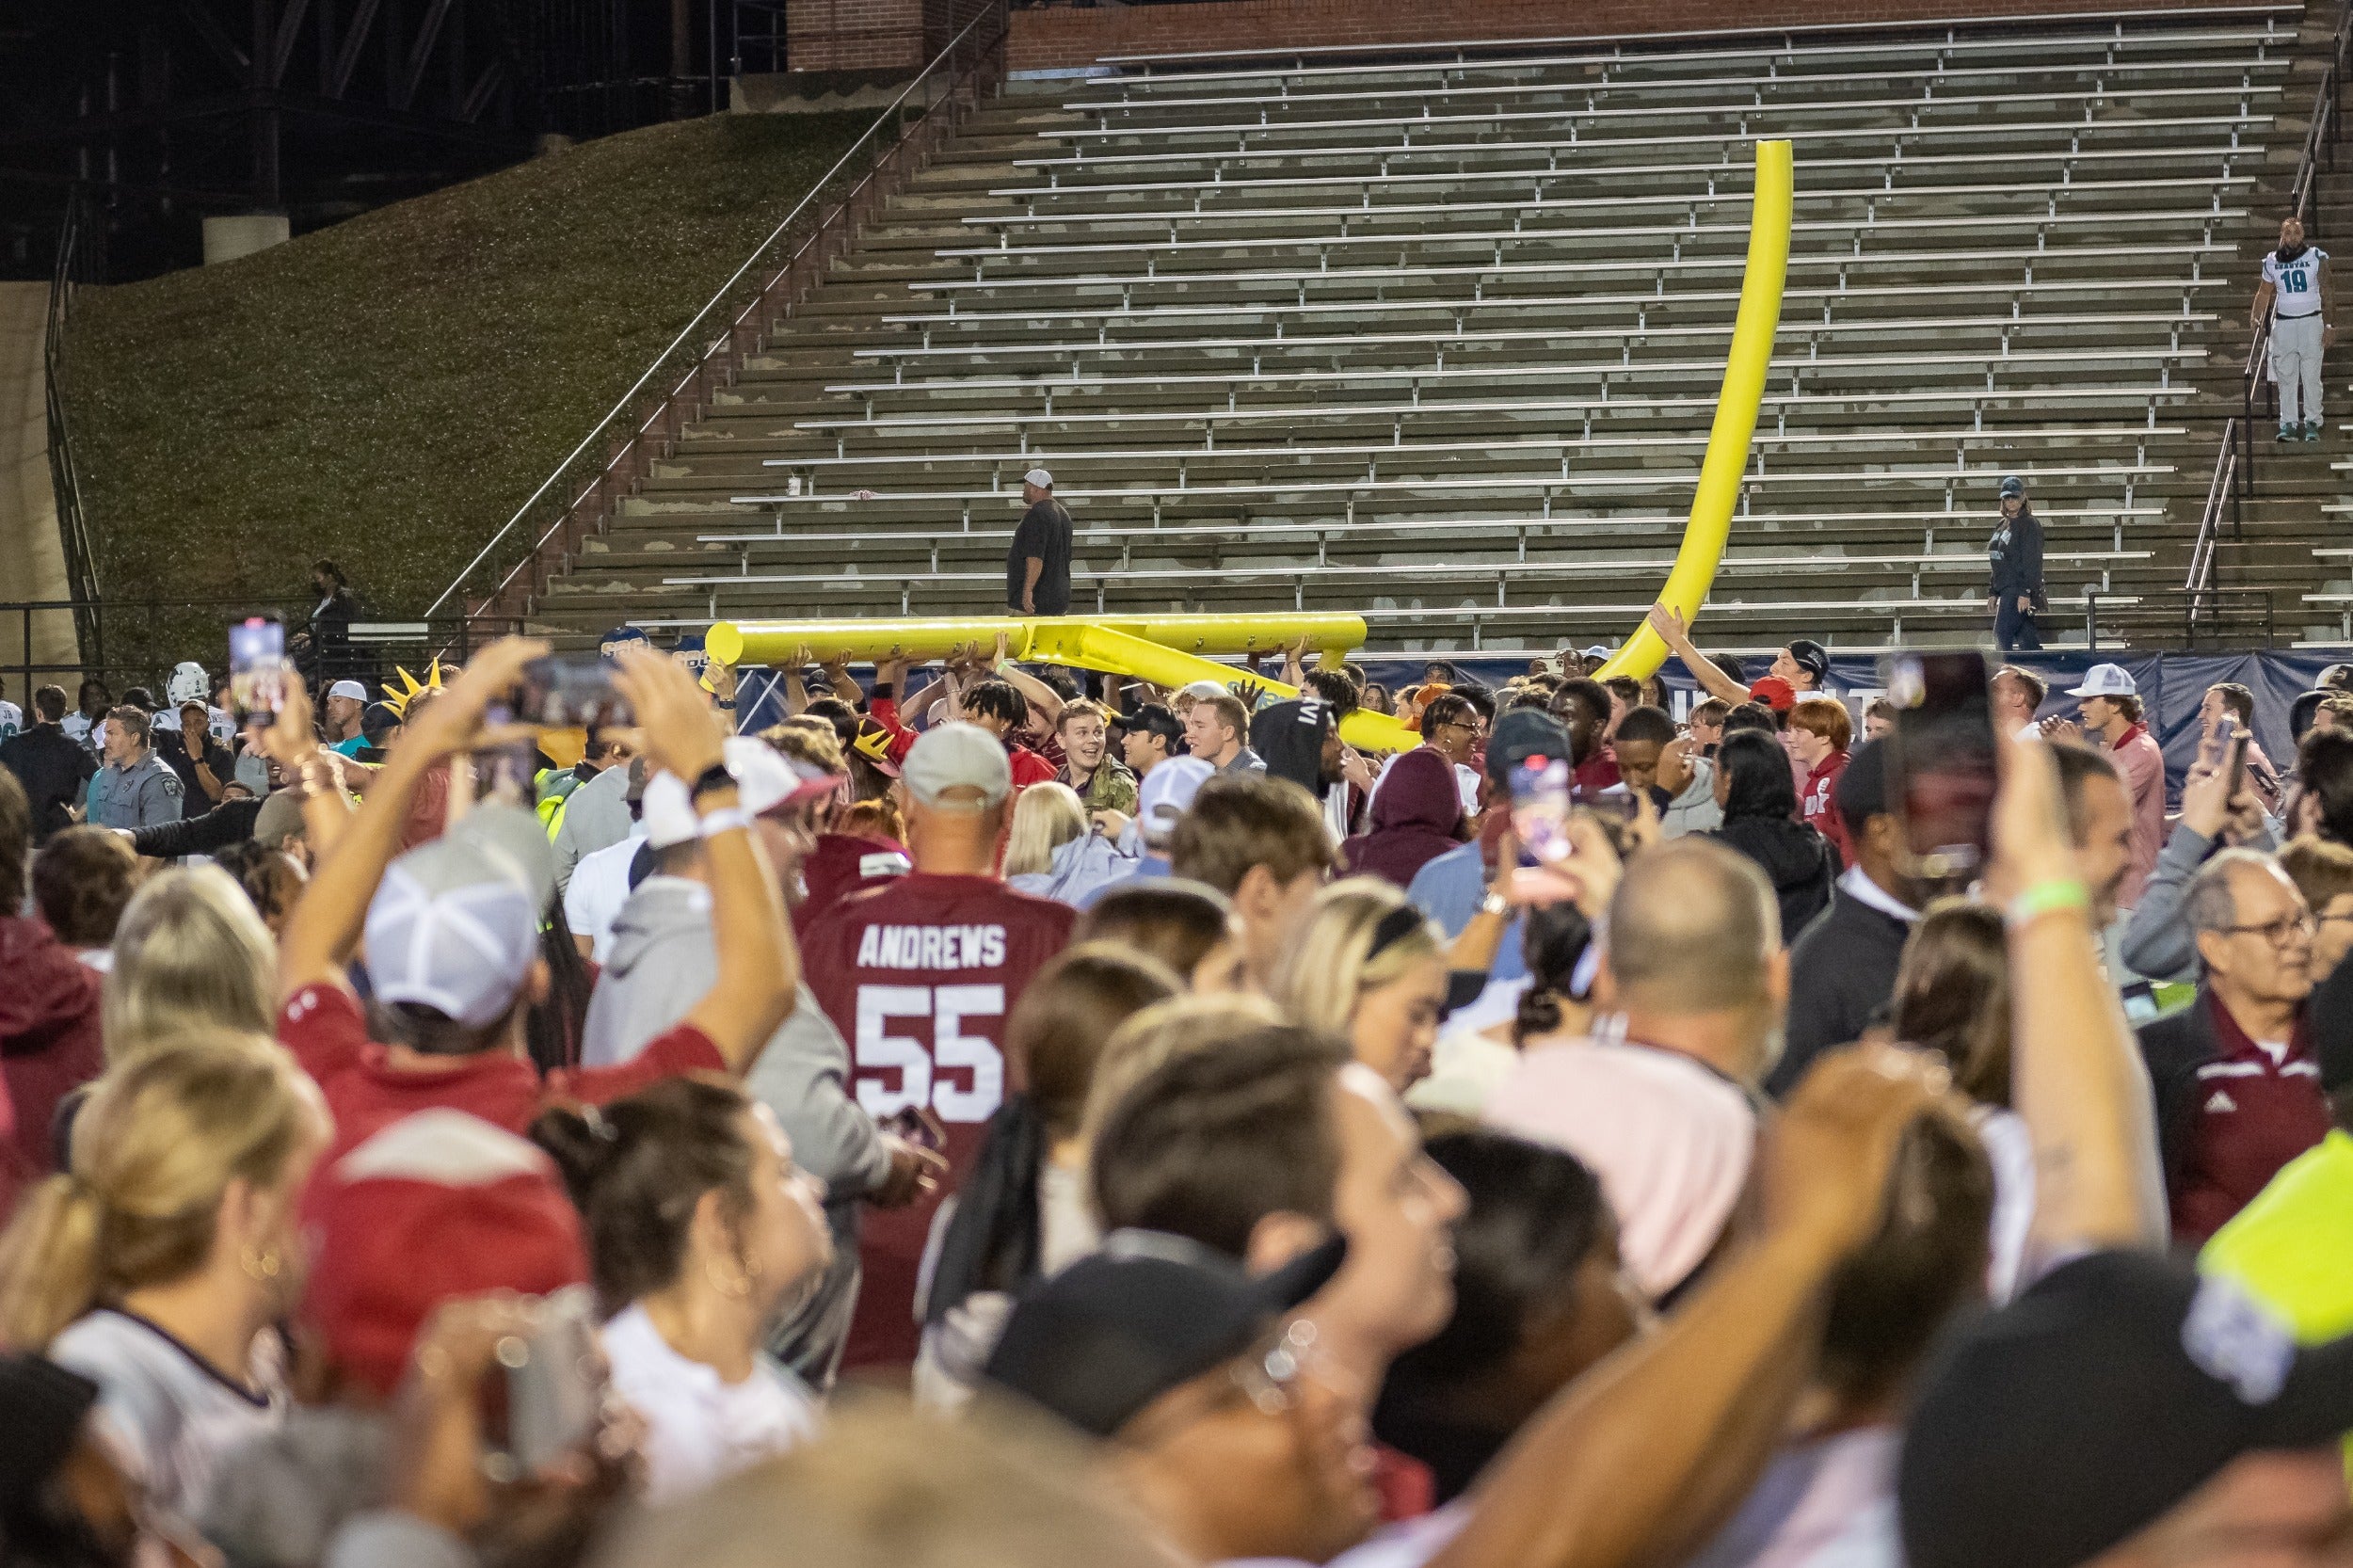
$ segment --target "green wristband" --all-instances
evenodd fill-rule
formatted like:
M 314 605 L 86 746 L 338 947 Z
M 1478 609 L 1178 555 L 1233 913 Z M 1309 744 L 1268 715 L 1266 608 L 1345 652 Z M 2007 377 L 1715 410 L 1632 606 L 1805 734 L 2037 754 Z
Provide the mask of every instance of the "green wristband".
M 2010 930 L 2018 930 L 2050 914 L 2070 911 L 2089 911 L 2091 902 L 2088 887 L 2079 879 L 2051 879 L 2030 887 L 2012 900 L 2006 912 L 2006 923 Z

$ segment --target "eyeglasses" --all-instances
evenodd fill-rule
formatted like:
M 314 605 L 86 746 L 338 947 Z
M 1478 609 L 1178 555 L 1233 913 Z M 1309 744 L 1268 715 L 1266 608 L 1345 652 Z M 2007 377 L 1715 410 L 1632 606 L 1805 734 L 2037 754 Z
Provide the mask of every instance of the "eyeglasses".
M 2259 934 L 2275 948 L 2286 947 L 2298 936 L 2309 942 L 2315 935 L 2318 923 L 2310 913 L 2281 918 L 2262 924 L 2240 924 L 2217 928 L 2221 934 Z

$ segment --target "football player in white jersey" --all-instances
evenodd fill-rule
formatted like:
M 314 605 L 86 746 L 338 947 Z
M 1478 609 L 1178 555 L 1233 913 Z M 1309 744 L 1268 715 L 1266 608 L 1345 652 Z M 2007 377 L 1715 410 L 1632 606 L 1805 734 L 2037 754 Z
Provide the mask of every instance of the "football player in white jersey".
M 2260 328 L 2267 312 L 2273 314 L 2269 361 L 2278 394 L 2280 424 L 2276 440 L 2317 441 L 2321 434 L 2321 368 L 2324 350 L 2334 342 L 2333 289 L 2325 251 L 2306 244 L 2301 220 L 2292 216 L 2281 224 L 2279 248 L 2262 259 L 2262 280 L 2250 310 L 2250 326 Z

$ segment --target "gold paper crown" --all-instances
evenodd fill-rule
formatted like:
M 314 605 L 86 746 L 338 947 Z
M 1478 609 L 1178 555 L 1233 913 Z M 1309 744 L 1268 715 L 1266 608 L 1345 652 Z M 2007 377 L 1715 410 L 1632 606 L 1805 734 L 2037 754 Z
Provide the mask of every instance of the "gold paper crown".
M 436 655 L 430 666 L 427 680 L 421 683 L 404 667 L 394 666 L 402 685 L 387 683 L 381 688 L 384 705 L 405 720 L 408 706 L 419 695 L 425 692 L 439 693 L 442 688 L 442 669 Z

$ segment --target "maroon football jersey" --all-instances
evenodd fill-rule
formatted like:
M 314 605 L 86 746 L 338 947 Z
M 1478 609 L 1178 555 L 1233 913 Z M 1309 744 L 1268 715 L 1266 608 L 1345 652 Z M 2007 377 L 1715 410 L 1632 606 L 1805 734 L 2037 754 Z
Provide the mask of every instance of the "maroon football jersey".
M 803 946 L 806 981 L 851 1049 L 854 1094 L 877 1121 L 908 1108 L 928 1107 L 947 1128 L 948 1192 L 968 1169 L 987 1122 L 1016 1084 L 1006 1056 L 1005 1021 L 1032 975 L 1065 945 L 1076 916 L 1070 906 L 1014 891 L 994 878 L 916 872 L 845 900 L 813 924 Z M 918 1271 L 936 1199 L 896 1210 L 868 1209 L 862 1227 L 863 1281 L 844 1363 L 848 1367 L 910 1364 L 920 1342 L 912 1309 Z

